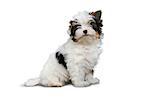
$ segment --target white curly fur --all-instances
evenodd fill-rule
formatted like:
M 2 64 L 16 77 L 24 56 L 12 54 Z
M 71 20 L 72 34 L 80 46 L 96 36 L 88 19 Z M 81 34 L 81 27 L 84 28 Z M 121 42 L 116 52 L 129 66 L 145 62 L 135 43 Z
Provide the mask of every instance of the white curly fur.
M 93 74 L 92 71 L 97 63 L 97 61 L 101 52 L 102 52 L 101 45 L 101 37 L 99 40 L 96 36 L 96 32 L 87 24 L 89 20 L 92 20 L 92 16 L 87 13 L 89 12 L 81 12 L 74 17 L 74 20 L 76 20 L 82 25 L 80 29 L 76 31 L 76 39 L 78 39 L 78 42 L 74 42 L 71 37 L 70 37 L 66 43 L 59 48 L 56 52 L 51 54 L 48 59 L 44 66 L 43 70 L 41 72 L 39 77 L 34 79 L 31 79 L 26 82 L 25 81 L 25 86 L 33 86 L 37 85 L 50 86 L 64 86 L 70 79 L 74 86 L 81 87 L 90 86 L 88 85 L 100 83 L 99 82 L 99 79 L 95 78 L 93 78 Z M 65 69 L 63 65 L 58 63 L 58 62 L 56 58 L 56 53 L 57 51 L 61 52 L 65 57 L 65 61 L 67 65 L 67 69 Z M 83 30 L 86 30 L 84 29 L 88 30 L 88 36 L 84 36 L 83 34 Z

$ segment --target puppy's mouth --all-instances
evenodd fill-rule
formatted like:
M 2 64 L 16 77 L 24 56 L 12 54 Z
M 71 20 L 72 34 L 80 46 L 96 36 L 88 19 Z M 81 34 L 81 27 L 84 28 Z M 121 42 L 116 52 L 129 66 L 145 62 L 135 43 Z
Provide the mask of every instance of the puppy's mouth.
M 78 37 L 78 40 L 83 38 L 86 37 L 96 37 L 93 35 L 86 34 L 82 35 L 79 39 Z
M 99 39 L 99 36 L 97 32 L 96 35 L 85 34 L 80 37 L 77 39 L 76 38 L 77 41 L 83 39 L 90 39 L 88 38 L 95 39 Z
M 95 35 L 91 35 L 88 34 L 84 35 L 74 41 L 82 44 L 93 42 L 92 41 L 96 40 L 96 36 Z

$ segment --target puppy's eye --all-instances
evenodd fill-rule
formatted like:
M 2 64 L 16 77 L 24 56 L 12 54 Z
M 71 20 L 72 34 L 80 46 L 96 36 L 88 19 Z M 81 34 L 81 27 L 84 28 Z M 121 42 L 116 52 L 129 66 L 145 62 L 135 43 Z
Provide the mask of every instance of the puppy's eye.
M 68 27 L 72 30 L 76 30 L 82 27 L 80 26 L 82 25 L 77 24 L 75 25 L 71 25 Z
M 76 24 L 75 27 L 80 28 L 81 26 L 82 25 Z
M 94 23 L 96 23 L 92 20 L 91 19 L 88 23 L 91 25 Z

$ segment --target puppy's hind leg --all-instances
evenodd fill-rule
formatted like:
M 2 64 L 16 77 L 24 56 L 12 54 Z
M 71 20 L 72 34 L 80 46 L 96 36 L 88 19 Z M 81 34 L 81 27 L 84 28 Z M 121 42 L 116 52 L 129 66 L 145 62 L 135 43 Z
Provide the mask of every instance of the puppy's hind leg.
M 66 83 L 55 80 L 51 80 L 51 81 L 46 79 L 44 81 L 43 79 L 40 83 L 40 85 L 47 87 L 61 87 L 65 85 L 65 84 Z

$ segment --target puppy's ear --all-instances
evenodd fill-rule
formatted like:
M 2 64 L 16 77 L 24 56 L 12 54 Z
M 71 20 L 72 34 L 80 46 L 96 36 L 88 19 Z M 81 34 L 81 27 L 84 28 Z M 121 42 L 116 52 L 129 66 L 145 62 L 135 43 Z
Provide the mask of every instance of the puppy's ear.
M 101 27 L 103 27 L 101 16 L 102 15 L 102 11 L 101 10 L 97 10 L 99 11 L 88 13 L 96 18 L 93 18 L 96 20 L 97 24 Z
M 96 17 L 94 18 L 98 21 L 101 20 L 102 11 L 101 10 L 97 10 L 99 11 L 89 13 L 94 16 Z
M 72 25 L 76 24 L 78 22 L 74 21 L 70 20 L 72 21 L 68 22 Z
M 101 10 L 97 10 L 99 11 L 88 13 L 93 16 L 95 16 L 93 18 L 96 22 L 97 27 L 98 25 L 98 32 L 100 36 L 101 34 L 101 37 L 103 33 L 102 32 L 102 26 L 103 28 L 102 20 L 103 22 L 102 18 L 101 20 L 102 12 Z
M 69 23 L 70 24 L 67 32 L 70 36 L 71 35 L 71 31 L 72 25 L 74 21 L 71 20 Z

